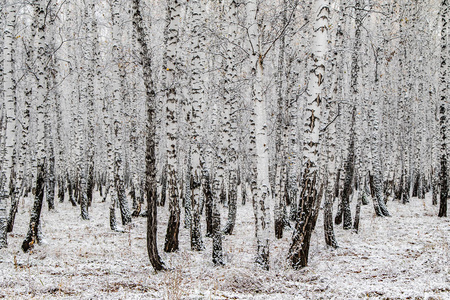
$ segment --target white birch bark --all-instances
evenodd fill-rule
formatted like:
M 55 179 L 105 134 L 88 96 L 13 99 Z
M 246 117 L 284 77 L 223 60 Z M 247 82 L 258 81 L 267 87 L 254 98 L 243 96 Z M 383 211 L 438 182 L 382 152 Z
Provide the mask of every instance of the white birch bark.
M 164 270 L 165 267 L 158 253 L 157 242 L 157 214 L 156 161 L 156 153 L 155 149 L 156 141 L 156 98 L 153 81 L 151 76 L 152 68 L 152 63 L 149 50 L 147 45 L 148 41 L 146 30 L 142 15 L 140 0 L 133 0 L 133 25 L 136 30 L 137 38 L 140 48 L 139 54 L 142 60 L 142 64 L 146 99 L 147 117 L 146 160 L 146 187 L 145 187 L 148 204 L 147 235 L 147 250 L 150 261 L 155 270 Z
M 96 29 L 97 24 L 96 17 L 95 2 L 92 0 L 87 0 L 86 5 L 85 15 L 90 16 L 90 18 L 86 17 L 87 25 L 87 44 L 86 46 L 88 50 L 86 58 L 87 62 L 85 68 L 86 68 L 87 86 L 87 96 L 88 94 L 87 105 L 87 158 L 86 164 L 87 178 L 87 200 L 88 207 L 91 206 L 93 196 L 94 174 L 94 158 L 96 154 L 97 145 L 95 137 L 95 122 L 94 118 L 95 112 L 95 85 L 94 87 L 95 79 L 95 54 L 98 41 L 96 38 L 97 34 Z
M 440 166 L 441 168 L 439 176 L 440 184 L 440 200 L 438 217 L 447 217 L 448 187 L 448 149 L 447 142 L 448 120 L 447 122 L 448 114 L 448 101 L 450 88 L 449 80 L 450 80 L 448 63 L 450 63 L 450 45 L 449 47 L 450 40 L 449 35 L 450 37 L 450 5 L 448 0 L 442 0 L 440 9 L 441 27 L 440 61 L 439 88 L 439 114 L 440 118 L 439 122 L 441 139 L 440 152 Z
M 166 86 L 167 90 L 166 98 L 166 120 L 167 152 L 167 187 L 169 199 L 169 205 L 170 215 L 167 230 L 164 251 L 171 252 L 178 250 L 178 237 L 180 222 L 180 216 L 177 161 L 178 159 L 177 150 L 177 142 L 178 138 L 177 127 L 177 111 L 178 99 L 176 81 L 176 77 L 178 73 L 177 59 L 181 8 L 181 0 L 169 0 L 167 4 L 168 14 L 167 34 L 166 57 L 166 78 L 167 82 Z
M 314 21 L 312 41 L 312 58 L 313 63 L 310 71 L 307 92 L 307 98 L 304 139 L 303 157 L 301 194 L 300 213 L 296 224 L 292 242 L 289 252 L 289 257 L 293 268 L 298 269 L 306 266 L 308 262 L 310 239 L 312 231 L 316 223 L 321 194 L 321 189 L 319 186 L 319 165 L 319 153 L 320 127 L 322 114 L 321 107 L 321 103 L 323 96 L 323 83 L 325 79 L 325 59 L 328 46 L 328 26 L 329 4 L 327 0 L 315 0 L 312 11 L 314 17 Z
M 191 130 L 190 145 L 190 156 L 191 160 L 190 179 L 191 196 L 193 212 L 191 226 L 191 249 L 199 251 L 204 249 L 201 233 L 200 215 L 202 191 L 201 187 L 203 174 L 202 170 L 201 161 L 204 160 L 203 156 L 202 142 L 203 138 L 201 133 L 202 129 L 202 106 L 205 94 L 204 77 L 207 71 L 205 51 L 205 34 L 202 25 L 202 18 L 205 14 L 204 7 L 200 0 L 193 0 L 191 3 L 192 13 L 191 26 L 192 26 L 191 49 L 193 51 L 191 61 L 191 107 L 190 126 Z
M 45 72 L 45 65 L 48 58 L 46 50 L 47 49 L 46 40 L 46 27 L 45 20 L 47 3 L 43 0 L 36 1 L 33 5 L 36 21 L 36 54 L 35 63 L 36 87 L 33 99 L 36 103 L 36 162 L 37 166 L 36 187 L 35 197 L 30 220 L 29 229 L 26 237 L 22 244 L 22 248 L 25 252 L 32 247 L 34 243 L 39 242 L 39 236 L 41 212 L 44 194 L 44 184 L 47 154 L 44 143 L 45 138 L 44 125 L 45 107 L 47 100 L 47 86 Z
M 237 5 L 236 1 L 232 0 L 227 13 L 228 29 L 227 36 L 228 42 L 226 52 L 225 66 L 224 109 L 224 115 L 223 119 L 225 123 L 223 130 L 223 134 L 221 154 L 223 156 L 218 164 L 227 164 L 222 166 L 218 166 L 215 179 L 215 198 L 218 202 L 225 191 L 228 195 L 228 219 L 224 229 L 224 234 L 232 234 L 236 220 L 237 200 L 238 178 L 238 168 L 237 119 L 237 100 L 238 96 L 235 90 L 235 83 L 237 75 L 237 71 L 235 66 L 236 60 L 236 55 L 232 39 L 236 38 L 237 32 Z
M 47 201 L 49 210 L 53 210 L 55 207 L 54 203 L 55 193 L 55 160 L 54 137 L 53 131 L 54 125 L 54 117 L 55 103 L 59 96 L 59 91 L 56 80 L 57 71 L 56 66 L 56 43 L 55 39 L 56 33 L 55 23 L 56 19 L 56 10 L 55 3 L 50 3 L 47 5 L 46 18 L 46 24 L 48 33 L 46 36 L 47 40 L 46 40 L 48 55 L 48 60 L 46 66 L 45 78 L 47 85 L 47 101 L 45 107 L 45 117 L 44 115 L 45 122 L 44 126 L 45 134 L 45 146 L 47 153 L 47 161 L 45 182 L 46 200 Z
M 275 237 L 279 239 L 283 237 L 283 231 L 284 227 L 288 222 L 286 216 L 286 195 L 287 173 L 287 157 L 288 135 L 288 115 L 289 99 L 286 95 L 285 78 L 286 67 L 285 60 L 286 44 L 285 33 L 278 39 L 279 47 L 277 73 L 276 91 L 277 103 L 276 133 L 275 148 L 276 155 L 275 160 L 276 167 L 275 172 L 275 200 L 274 219 Z M 288 25 L 287 12 L 288 8 L 287 1 L 283 1 L 282 25 L 284 29 Z
M 27 175 L 31 174 L 27 169 L 27 161 L 29 166 L 29 155 L 30 147 L 28 137 L 30 118 L 32 88 L 34 81 L 30 78 L 31 70 L 29 69 L 33 62 L 33 53 L 34 47 L 32 47 L 30 40 L 34 41 L 34 33 L 30 33 L 31 37 L 24 39 L 23 43 L 26 45 L 25 56 L 24 60 L 27 66 L 24 72 L 23 79 L 25 83 L 23 86 L 23 94 L 24 101 L 22 109 L 20 114 L 18 107 L 17 109 L 16 107 L 17 115 L 21 115 L 20 120 L 17 120 L 18 127 L 17 142 L 21 145 L 17 149 L 16 161 L 17 161 L 16 177 L 13 198 L 12 196 L 11 206 L 8 218 L 8 224 L 7 231 L 12 232 L 14 227 L 15 219 L 18 208 L 18 204 L 21 191 Z
M 337 147 L 337 142 L 338 134 L 336 125 L 340 114 L 340 101 L 342 100 L 343 88 L 343 73 L 342 68 L 344 47 L 344 37 L 342 28 L 344 15 L 342 11 L 339 14 L 339 20 L 336 29 L 334 48 L 332 56 L 332 72 L 333 77 L 332 94 L 332 98 L 327 104 L 328 120 L 327 119 L 328 126 L 325 139 L 326 171 L 324 209 L 324 229 L 325 241 L 327 245 L 337 249 L 337 242 L 334 232 L 332 216 L 333 212 L 333 205 L 335 198 L 335 189 L 338 184 L 337 173 L 338 166 L 337 161 L 338 154 Z M 341 6 L 340 10 L 344 9 Z
M 253 122 L 254 140 L 251 145 L 254 157 L 252 176 L 253 207 L 254 207 L 257 246 L 256 261 L 262 268 L 268 270 L 269 268 L 270 216 L 270 207 L 272 200 L 271 188 L 269 181 L 269 152 L 267 130 L 266 102 L 263 93 L 263 73 L 264 69 L 259 28 L 257 17 L 257 0 L 251 0 L 247 2 L 247 21 L 250 50 L 250 67 L 253 110 Z
M 114 176 L 114 182 L 117 194 L 118 202 L 121 211 L 122 225 L 128 225 L 131 221 L 131 215 L 129 209 L 125 191 L 124 180 L 123 127 L 121 100 L 123 97 L 123 93 L 121 90 L 123 78 L 124 76 L 122 68 L 124 68 L 121 51 L 121 30 L 122 23 L 120 7 L 121 1 L 119 0 L 113 0 L 111 4 L 112 32 L 112 48 L 111 46 L 113 60 L 112 67 L 112 76 L 111 80 L 112 88 L 112 99 L 113 117 L 112 132 L 113 136 Z
M 380 140 L 380 119 L 379 108 L 381 105 L 383 99 L 383 95 L 381 94 L 380 79 L 378 72 L 378 68 L 379 60 L 382 61 L 384 57 L 378 52 L 374 62 L 375 66 L 374 75 L 374 82 L 368 98 L 371 99 L 366 101 L 369 106 L 368 118 L 369 130 L 370 128 L 369 142 L 372 155 L 371 159 L 373 175 L 373 184 L 375 195 L 375 199 L 373 199 L 373 203 L 376 215 L 379 216 L 390 216 L 385 203 L 385 196 L 383 192 L 383 177 L 381 161 Z M 374 16 L 371 27 L 375 29 L 376 18 Z M 364 71 L 368 73 L 369 69 Z
M 14 153 L 16 134 L 15 135 L 16 125 L 16 118 L 15 114 L 16 102 L 16 85 L 14 67 L 14 57 L 15 49 L 14 45 L 15 35 L 16 4 L 12 1 L 7 0 L 5 3 L 6 24 L 4 33 L 3 66 L 3 88 L 4 98 L 3 103 L 5 134 L 5 149 L 4 156 L 2 160 L 0 184 L 1 191 L 0 198 L 0 249 L 7 246 L 7 200 L 11 198 L 13 191 L 9 188 L 15 184 L 11 185 L 12 176 L 14 167 Z

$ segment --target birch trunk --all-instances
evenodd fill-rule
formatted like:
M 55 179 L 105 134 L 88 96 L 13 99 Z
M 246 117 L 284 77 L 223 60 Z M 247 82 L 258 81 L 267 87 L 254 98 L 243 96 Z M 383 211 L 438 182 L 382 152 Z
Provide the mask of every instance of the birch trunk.
M 114 182 L 117 193 L 117 198 L 121 214 L 122 226 L 131 223 L 131 216 L 128 205 L 125 189 L 124 177 L 123 146 L 123 125 L 121 117 L 121 99 L 123 99 L 123 91 L 121 94 L 121 89 L 124 78 L 123 69 L 124 67 L 120 52 L 121 42 L 120 40 L 121 24 L 120 0 L 113 0 L 111 4 L 111 14 L 113 27 L 112 34 L 112 53 L 114 61 L 112 65 L 112 76 L 111 80 L 113 89 L 112 94 L 113 118 L 114 156 Z
M 180 26 L 181 0 L 169 0 L 167 4 L 168 14 L 166 55 L 167 69 L 166 67 L 167 93 L 166 106 L 167 164 L 167 187 L 169 198 L 169 208 L 170 214 L 167 227 L 164 250 L 166 252 L 173 252 L 179 249 L 179 244 L 178 238 L 180 223 L 180 212 L 178 182 L 177 155 L 177 106 L 178 102 L 176 82 L 176 77 L 178 73 L 177 66 L 177 52 Z
M 14 196 L 12 200 L 8 221 L 8 226 L 7 231 L 12 232 L 13 230 L 16 214 L 18 210 L 18 206 L 19 198 L 21 194 L 21 190 L 26 182 L 26 176 L 30 174 L 29 169 L 29 159 L 24 159 L 28 156 L 31 147 L 28 139 L 30 127 L 30 120 L 31 102 L 34 83 L 31 67 L 34 60 L 34 49 L 33 45 L 35 34 L 33 30 L 29 38 L 24 38 L 24 45 L 26 49 L 25 54 L 25 61 L 28 67 L 24 70 L 24 81 L 26 82 L 23 93 L 24 99 L 24 105 L 22 113 L 22 118 L 20 121 L 21 125 L 20 144 L 20 148 L 17 154 L 18 161 L 17 178 L 15 183 Z
M 37 81 L 34 100 L 36 101 L 36 119 L 37 123 L 36 134 L 36 146 L 37 150 L 36 155 L 37 170 L 36 185 L 36 189 L 34 203 L 32 208 L 30 222 L 28 232 L 22 244 L 22 251 L 27 252 L 37 242 L 41 239 L 39 234 L 40 228 L 40 223 L 44 192 L 47 153 L 44 144 L 45 137 L 44 126 L 44 118 L 47 99 L 47 95 L 45 75 L 45 65 L 48 58 L 46 51 L 46 32 L 47 32 L 45 20 L 47 4 L 44 0 L 34 2 L 33 6 L 36 20 L 35 22 L 36 30 L 36 56 L 35 60 L 36 72 L 36 81 Z
M 276 156 L 275 161 L 276 165 L 275 172 L 275 204 L 274 215 L 275 237 L 280 240 L 283 236 L 283 230 L 285 225 L 289 224 L 286 216 L 287 166 L 288 123 L 288 101 L 285 95 L 285 86 L 284 82 L 286 65 L 285 64 L 285 54 L 286 50 L 285 33 L 279 38 L 279 48 L 276 86 L 278 113 L 276 121 L 276 135 L 275 148 Z M 287 12 L 288 8 L 287 1 L 283 1 L 282 25 L 284 29 L 288 25 Z
M 324 203 L 324 229 L 325 241 L 327 245 L 336 248 L 338 247 L 334 232 L 332 216 L 333 216 L 333 205 L 334 201 L 338 196 L 337 192 L 340 178 L 340 171 L 337 170 L 338 166 L 336 162 L 337 154 L 336 139 L 337 141 L 336 121 L 340 113 L 340 105 L 335 103 L 343 97 L 343 80 L 342 76 L 343 70 L 342 64 L 343 58 L 344 37 L 342 29 L 344 22 L 344 7 L 341 2 L 340 13 L 340 17 L 336 32 L 335 41 L 332 64 L 334 74 L 334 80 L 332 90 L 334 99 L 332 99 L 333 102 L 329 103 L 327 108 L 328 112 L 328 129 L 326 143 L 327 166 L 325 198 Z
M 13 1 L 5 1 L 6 7 L 3 7 L 6 14 L 6 24 L 4 33 L 3 66 L 3 86 L 4 100 L 2 101 L 4 110 L 5 142 L 5 150 L 2 158 L 0 186 L 1 191 L 0 198 L 0 249 L 7 247 L 7 205 L 8 199 L 14 198 L 14 190 L 9 189 L 14 186 L 14 160 L 16 133 L 16 118 L 15 114 L 16 102 L 16 86 L 14 65 L 15 53 L 14 41 L 16 10 L 16 6 Z
M 323 90 L 323 84 L 325 77 L 325 59 L 328 46 L 328 28 L 329 4 L 327 0 L 315 0 L 312 11 L 314 19 L 312 45 L 312 68 L 309 73 L 309 78 L 307 90 L 307 98 L 304 140 L 302 172 L 303 176 L 301 188 L 300 211 L 295 227 L 289 252 L 289 257 L 291 264 L 294 269 L 299 269 L 305 267 L 308 262 L 310 242 L 311 235 L 317 221 L 318 209 L 320 204 L 321 190 L 318 183 L 319 167 L 319 153 L 320 129 L 322 113 L 321 110 L 321 105 Z
M 440 93 L 439 112 L 440 118 L 439 122 L 441 139 L 440 154 L 440 166 L 441 168 L 439 176 L 440 186 L 440 200 L 438 217 L 447 217 L 448 185 L 449 176 L 448 171 L 448 160 L 447 137 L 447 113 L 449 86 L 449 82 L 448 69 L 449 69 L 448 65 L 450 61 L 449 48 L 450 22 L 449 18 L 450 12 L 449 0 L 442 0 L 440 10 L 441 8 L 440 14 L 442 26 L 441 33 L 441 38 L 440 69 L 440 79 L 439 83 Z
M 228 186 L 228 219 L 223 232 L 229 235 L 233 233 L 236 219 L 237 203 L 238 177 L 238 158 L 237 129 L 237 99 L 238 95 L 235 93 L 236 69 L 235 63 L 236 57 L 235 48 L 233 44 L 229 42 L 226 49 L 225 70 L 225 90 L 224 88 L 225 124 L 223 132 L 222 156 L 222 164 L 226 163 L 226 166 L 219 166 L 216 177 L 218 182 L 215 183 L 215 199 L 219 204 L 221 196 L 225 193 L 224 188 Z M 228 22 L 228 39 L 231 40 L 236 37 L 238 31 L 236 26 L 237 18 L 237 2 L 232 0 L 230 4 L 227 16 Z M 225 184 L 226 176 L 228 176 L 228 184 Z M 228 174 L 224 173 L 228 170 Z
M 137 33 L 137 38 L 140 48 L 141 64 L 142 62 L 144 84 L 146 93 L 147 117 L 146 152 L 146 193 L 148 205 L 147 228 L 147 245 L 148 255 L 154 269 L 159 271 L 166 269 L 158 253 L 157 242 L 157 209 L 156 164 L 156 153 L 155 149 L 156 131 L 156 96 L 153 82 L 151 77 L 152 71 L 152 63 L 148 46 L 148 40 L 144 22 L 142 16 L 140 5 L 141 0 L 133 0 L 133 25 Z
M 257 18 L 257 0 L 249 0 L 247 4 L 248 31 L 250 47 L 250 56 L 252 101 L 254 106 L 252 115 L 253 119 L 252 125 L 253 139 L 251 146 L 254 158 L 252 169 L 252 188 L 257 246 L 256 261 L 263 269 L 268 270 L 269 266 L 270 216 L 271 192 L 269 177 L 269 154 L 267 130 L 266 102 L 263 93 L 263 73 L 264 69 L 261 48 L 261 43 L 260 30 Z
M 88 146 L 86 142 L 87 133 L 86 128 L 87 108 L 88 100 L 90 96 L 88 91 L 92 78 L 92 74 L 89 74 L 88 70 L 85 66 L 89 58 L 90 52 L 84 41 L 79 41 L 79 47 L 82 52 L 81 60 L 82 64 L 79 69 L 79 82 L 80 86 L 79 95 L 79 103 L 77 112 L 78 128 L 77 136 L 78 138 L 78 153 L 77 170 L 79 181 L 78 191 L 80 208 L 80 215 L 83 220 L 89 220 L 88 209 L 87 180 L 87 156 Z M 94 14 L 95 13 L 89 11 L 88 3 L 84 5 L 82 33 L 86 36 L 89 32 L 88 23 L 89 15 Z
M 53 210 L 55 207 L 54 203 L 55 193 L 55 147 L 53 131 L 54 125 L 54 117 L 53 113 L 55 109 L 55 104 L 59 97 L 58 82 L 56 81 L 57 71 L 55 52 L 56 49 L 55 44 L 56 29 L 55 24 L 56 18 L 55 3 L 51 3 L 47 5 L 46 17 L 46 21 L 48 28 L 48 34 L 46 35 L 49 54 L 49 58 L 47 62 L 46 69 L 47 96 L 47 100 L 45 110 L 45 122 L 44 126 L 45 130 L 45 146 L 48 157 L 48 163 L 47 165 L 45 182 L 46 198 L 49 210 Z
M 202 180 L 203 172 L 201 164 L 203 153 L 202 145 L 203 139 L 201 135 L 202 109 L 205 93 L 204 80 L 203 76 L 206 71 L 206 60 L 204 51 L 205 47 L 205 34 L 202 25 L 202 17 L 205 12 L 200 0 L 194 0 L 191 2 L 192 12 L 192 17 L 191 21 L 192 27 L 191 48 L 193 51 L 191 62 L 192 71 L 191 88 L 191 108 L 190 125 L 191 129 L 190 148 L 191 167 L 190 172 L 190 182 L 192 205 L 193 210 L 191 228 L 191 249 L 199 251 L 204 249 L 201 232 L 200 219 L 201 214 Z

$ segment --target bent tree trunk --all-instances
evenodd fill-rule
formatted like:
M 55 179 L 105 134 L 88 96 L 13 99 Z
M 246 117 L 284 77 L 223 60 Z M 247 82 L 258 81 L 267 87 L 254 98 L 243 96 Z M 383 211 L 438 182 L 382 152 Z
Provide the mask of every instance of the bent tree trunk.
M 143 70 L 144 84 L 146 92 L 147 122 L 146 151 L 146 173 L 146 195 L 148 204 L 147 225 L 147 248 L 150 261 L 155 270 L 161 270 L 165 269 L 164 265 L 158 253 L 157 244 L 157 198 L 156 175 L 156 156 L 155 152 L 156 128 L 155 112 L 156 102 L 153 82 L 151 77 L 152 69 L 150 54 L 147 45 L 147 36 L 145 29 L 140 7 L 140 0 L 133 0 L 133 25 L 137 33 L 137 37 L 140 48 L 140 53 Z

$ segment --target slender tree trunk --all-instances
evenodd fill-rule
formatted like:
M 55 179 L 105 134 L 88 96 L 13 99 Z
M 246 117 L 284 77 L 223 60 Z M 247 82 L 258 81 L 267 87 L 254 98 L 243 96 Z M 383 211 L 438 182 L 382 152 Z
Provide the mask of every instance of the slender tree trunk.
M 113 29 L 112 32 L 112 50 L 113 58 L 115 61 L 112 65 L 112 78 L 111 78 L 113 89 L 112 94 L 113 116 L 114 156 L 114 162 L 115 166 L 114 171 L 114 184 L 116 189 L 118 202 L 121 214 L 122 226 L 131 223 L 131 215 L 129 210 L 127 198 L 125 190 L 124 174 L 123 149 L 122 135 L 123 133 L 123 126 L 121 118 L 121 109 L 120 105 L 123 94 L 121 91 L 122 82 L 124 78 L 122 58 L 120 52 L 120 41 L 121 23 L 120 0 L 113 0 L 111 4 L 111 13 Z
M 38 165 L 36 185 L 36 192 L 34 202 L 31 213 L 30 223 L 28 232 L 25 239 L 22 244 L 22 250 L 25 252 L 33 248 L 34 244 L 39 242 L 39 236 L 40 224 L 42 205 L 43 205 L 45 178 L 45 161 L 42 161 L 42 163 Z
M 45 182 L 45 189 L 46 195 L 45 195 L 48 205 L 49 210 L 54 210 L 55 206 L 54 202 L 55 194 L 55 154 L 53 130 L 54 125 L 53 118 L 53 113 L 58 96 L 58 89 L 56 77 L 58 72 L 56 66 L 55 49 L 55 43 L 54 36 L 56 35 L 55 24 L 56 17 L 55 4 L 53 3 L 48 3 L 46 10 L 46 22 L 49 30 L 46 36 L 48 46 L 49 58 L 47 62 L 45 76 L 46 76 L 47 92 L 47 98 L 44 117 L 45 121 L 44 125 L 45 135 L 45 146 L 47 153 L 47 166 Z
M 146 96 L 147 114 L 147 134 L 145 158 L 145 163 L 146 167 L 145 171 L 148 214 L 147 215 L 147 246 L 148 256 L 153 267 L 156 271 L 164 270 L 165 267 L 158 253 L 157 238 L 157 202 L 158 200 L 156 190 L 156 153 L 155 149 L 156 131 L 156 113 L 155 109 L 156 105 L 156 96 L 152 79 L 152 63 L 149 50 L 147 44 L 149 42 L 147 36 L 145 29 L 140 6 L 140 0 L 133 0 L 133 25 L 137 33 L 137 38 L 140 48 L 140 53 L 143 71 Z
M 24 105 L 21 122 L 21 146 L 17 154 L 18 167 L 17 170 L 17 178 L 15 182 L 14 194 L 12 199 L 10 213 L 9 212 L 7 231 L 12 232 L 13 230 L 16 214 L 18 210 L 18 204 L 21 190 L 26 182 L 25 177 L 26 172 L 29 174 L 26 169 L 26 157 L 30 149 L 28 139 L 30 127 L 30 118 L 31 102 L 33 90 L 33 77 L 32 70 L 28 69 L 32 66 L 34 59 L 34 49 L 33 44 L 35 36 L 35 31 L 32 31 L 31 37 L 28 39 L 24 39 L 24 44 L 26 48 L 26 56 L 25 60 L 28 67 L 25 71 L 24 80 L 30 84 L 25 85 L 24 96 Z
M 65 187 L 66 189 L 65 179 L 63 175 L 61 175 L 58 181 L 58 196 L 60 203 L 62 203 L 64 202 L 65 194 Z
M 47 91 L 46 89 L 47 85 L 45 81 L 45 65 L 47 57 L 46 52 L 46 25 L 45 20 L 47 4 L 45 0 L 36 1 L 33 5 L 35 16 L 35 25 L 37 29 L 36 38 L 37 49 L 36 54 L 36 74 L 37 84 L 34 98 L 36 102 L 37 112 L 37 130 L 36 143 L 37 151 L 36 156 L 37 166 L 36 189 L 34 203 L 32 208 L 29 229 L 22 245 L 22 250 L 25 252 L 32 248 L 34 243 L 39 242 L 40 236 L 40 222 L 44 193 L 46 162 L 47 153 L 44 144 L 45 137 L 44 126 L 45 105 L 48 100 L 46 99 Z
M 441 5 L 441 20 L 442 24 L 441 35 L 441 45 L 440 68 L 440 80 L 439 84 L 440 92 L 440 96 L 439 111 L 440 119 L 439 123 L 440 127 L 441 142 L 440 153 L 440 173 L 439 177 L 440 185 L 440 200 L 438 217 L 447 217 L 448 185 L 449 176 L 448 171 L 448 160 L 447 137 L 447 113 L 446 109 L 448 105 L 449 82 L 450 78 L 449 74 L 450 54 L 449 56 L 450 48 L 449 49 L 450 22 L 449 18 L 450 12 L 449 0 L 442 0 Z
M 69 199 L 73 207 L 76 207 L 77 205 L 75 200 L 73 188 L 74 184 L 73 185 L 74 180 L 68 172 L 67 175 L 67 185 L 69 197 Z
M 352 117 L 350 131 L 350 142 L 348 148 L 348 156 L 344 166 L 345 172 L 345 177 L 344 184 L 341 201 L 343 218 L 343 228 L 347 230 L 352 228 L 352 221 L 350 205 L 350 196 L 352 192 L 353 188 L 354 173 L 355 161 L 355 126 L 356 106 L 353 106 Z
M 268 271 L 269 267 L 270 213 L 271 193 L 269 178 L 269 156 L 268 141 L 266 121 L 266 105 L 263 93 L 263 70 L 264 70 L 260 36 L 260 29 L 258 23 L 257 4 L 257 0 L 249 0 L 247 4 L 248 31 L 251 53 L 250 57 L 252 98 L 254 106 L 252 116 L 252 137 L 251 146 L 253 154 L 252 181 L 253 204 L 255 217 L 255 229 L 257 244 L 256 262 L 264 269 Z
M 191 151 L 190 155 L 191 161 L 190 182 L 192 205 L 193 211 L 191 227 L 191 249 L 199 251 L 204 249 L 202 238 L 200 222 L 201 211 L 202 183 L 203 172 L 202 168 L 203 154 L 202 142 L 204 139 L 201 134 L 201 128 L 203 104 L 205 95 L 204 78 L 203 78 L 205 69 L 207 66 L 204 52 L 206 39 L 204 30 L 202 27 L 202 18 L 205 14 L 204 7 L 200 0 L 194 0 L 191 2 L 192 14 L 191 24 L 192 28 L 191 47 L 194 52 L 191 62 L 192 71 L 191 88 L 191 106 L 192 106 L 190 118 L 191 134 Z M 209 186 L 206 188 L 209 190 Z
M 438 181 L 438 177 L 436 173 L 435 169 L 432 169 L 431 179 L 432 183 L 432 205 L 437 205 L 438 203 L 437 199 L 438 199 L 439 185 Z
M 371 129 L 371 141 L 370 143 L 373 156 L 372 160 L 373 176 L 373 188 L 374 196 L 373 201 L 375 212 L 377 216 L 390 216 L 390 215 L 385 203 L 385 197 L 383 191 L 383 175 L 381 169 L 380 147 L 379 144 L 380 139 L 379 132 L 379 125 L 377 103 L 373 99 L 370 107 L 369 118 L 369 126 Z M 372 94 L 372 98 L 375 99 L 379 96 L 379 89 L 378 85 L 379 83 L 378 76 L 376 73 L 375 78 L 375 90 Z
M 231 235 L 234 229 L 236 219 L 237 203 L 238 177 L 238 169 L 237 118 L 237 113 L 236 109 L 238 96 L 235 92 L 235 84 L 237 75 L 235 46 L 229 41 L 226 49 L 225 72 L 224 107 L 225 119 L 226 123 L 222 132 L 224 136 L 223 138 L 222 153 L 225 156 L 222 163 L 226 163 L 228 174 L 225 173 L 223 178 L 218 177 L 219 182 L 215 185 L 218 190 L 216 192 L 216 200 L 220 201 L 221 196 L 225 193 L 224 189 L 226 185 L 224 182 L 228 175 L 228 218 L 223 230 L 224 234 Z M 238 3 L 234 0 L 231 0 L 227 17 L 228 23 L 228 39 L 232 39 L 236 37 L 237 33 L 237 7 Z M 223 172 L 225 172 L 225 165 L 223 168 Z
M 275 204 L 274 217 L 275 237 L 280 240 L 283 236 L 283 230 L 286 224 L 289 224 L 286 215 L 287 183 L 287 159 L 288 129 L 288 100 L 286 101 L 284 80 L 285 76 L 285 50 L 286 46 L 284 33 L 280 38 L 279 43 L 279 50 L 276 88 L 277 96 L 278 115 L 276 121 L 276 140 L 275 144 L 276 150 L 275 187 Z M 287 17 L 288 4 L 286 0 L 283 3 L 282 26 L 286 28 L 288 20 Z
M 166 252 L 173 252 L 179 249 L 179 243 L 178 238 L 180 223 L 180 211 L 179 202 L 178 181 L 177 158 L 177 103 L 178 105 L 177 89 L 175 79 L 177 75 L 177 52 L 178 45 L 181 7 L 180 0 L 169 0 L 167 4 L 168 14 L 168 22 L 166 30 L 167 34 L 167 43 L 166 56 L 167 66 L 166 70 L 167 90 L 167 104 L 166 108 L 167 136 L 167 186 L 169 198 L 169 208 L 170 214 L 167 227 L 164 250 Z
M 325 183 L 326 185 L 324 205 L 324 229 L 325 241 L 327 245 L 336 248 L 338 247 L 333 226 L 333 206 L 334 200 L 338 197 L 337 193 L 340 176 L 340 170 L 337 170 L 336 158 L 337 158 L 336 139 L 337 141 L 336 121 L 340 114 L 340 108 L 336 103 L 342 95 L 342 61 L 344 38 L 341 27 L 343 23 L 343 12 L 341 12 L 338 26 L 336 31 L 335 44 L 333 55 L 332 65 L 334 73 L 333 92 L 334 99 L 327 104 L 328 118 L 328 124 L 326 144 L 327 166 L 327 170 Z
M 16 117 L 15 113 L 16 107 L 16 86 L 14 66 L 15 54 L 14 40 L 16 11 L 16 5 L 11 1 L 5 1 L 6 7 L 3 8 L 6 14 L 6 24 L 4 33 L 3 66 L 3 86 L 4 100 L 2 101 L 5 112 L 2 124 L 5 128 L 5 150 L 3 154 L 1 167 L 0 190 L 0 249 L 7 247 L 7 205 L 8 199 L 14 198 L 14 190 L 10 188 L 15 186 L 14 171 L 14 153 L 16 134 Z
M 357 202 L 356 208 L 355 211 L 355 217 L 353 225 L 353 232 L 358 233 L 359 227 L 360 217 L 360 213 L 362 202 L 362 198 L 365 196 L 363 191 L 358 191 Z
M 87 85 L 87 93 L 88 97 L 86 105 L 87 105 L 87 133 L 86 135 L 87 139 L 86 172 L 87 170 L 86 178 L 87 182 L 86 183 L 87 203 L 89 208 L 91 205 L 93 200 L 94 182 L 94 161 L 96 145 L 95 140 L 95 115 L 95 100 L 97 100 L 95 92 L 95 67 L 96 69 L 95 56 L 98 46 L 97 31 L 97 26 L 95 4 L 96 0 L 88 0 L 86 4 L 87 8 L 85 11 L 86 15 L 87 28 L 88 48 L 89 49 L 87 58 L 88 60 L 86 65 Z M 88 18 L 90 15 L 90 21 Z

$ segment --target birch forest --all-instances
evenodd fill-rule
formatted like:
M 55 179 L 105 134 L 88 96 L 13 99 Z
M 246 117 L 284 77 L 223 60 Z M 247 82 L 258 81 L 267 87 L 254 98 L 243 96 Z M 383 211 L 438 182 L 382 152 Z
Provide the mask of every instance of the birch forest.
M 450 0 L 0 0 L 0 91 L 2 102 L 0 108 L 0 299 L 348 299 L 450 299 L 450 221 L 448 217 L 449 180 L 450 38 Z

